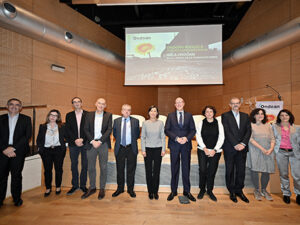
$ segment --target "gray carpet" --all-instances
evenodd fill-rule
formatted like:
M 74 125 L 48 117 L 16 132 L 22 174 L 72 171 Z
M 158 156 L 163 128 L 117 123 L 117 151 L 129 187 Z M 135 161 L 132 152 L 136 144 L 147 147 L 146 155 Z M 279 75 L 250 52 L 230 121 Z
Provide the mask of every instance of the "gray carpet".
M 170 186 L 171 174 L 170 164 L 162 164 L 161 166 L 160 181 L 160 185 L 163 186 Z M 140 185 L 146 185 L 145 170 L 145 168 L 144 163 L 138 163 L 137 165 L 135 177 L 135 184 Z M 223 164 L 219 164 L 219 167 L 216 175 L 215 182 L 215 187 L 226 187 L 225 182 L 225 165 Z M 116 166 L 115 162 L 108 162 L 108 172 L 107 183 L 112 184 L 116 184 Z M 199 183 L 199 181 L 198 164 L 192 164 L 191 167 L 190 176 L 191 186 L 193 186 L 198 187 Z M 250 171 L 247 167 L 246 171 L 245 186 L 248 187 L 253 187 L 250 176 Z M 180 174 L 179 184 L 180 188 L 182 186 L 181 173 Z

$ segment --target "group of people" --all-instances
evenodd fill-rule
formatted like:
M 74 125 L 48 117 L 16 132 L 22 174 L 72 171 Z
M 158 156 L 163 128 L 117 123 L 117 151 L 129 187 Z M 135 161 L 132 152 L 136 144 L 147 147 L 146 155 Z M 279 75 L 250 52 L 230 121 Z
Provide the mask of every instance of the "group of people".
M 60 194 L 63 170 L 63 163 L 66 152 L 66 143 L 68 143 L 72 175 L 72 187 L 66 194 L 71 195 L 80 189 L 83 193 L 81 199 L 87 198 L 96 192 L 96 170 L 97 156 L 100 169 L 100 189 L 98 195 L 99 200 L 104 199 L 107 175 L 108 150 L 111 146 L 110 136 L 112 132 L 115 139 L 114 153 L 116 158 L 117 180 L 117 189 L 111 196 L 116 197 L 124 192 L 126 172 L 127 193 L 133 198 L 137 197 L 134 188 L 138 149 L 137 139 L 141 137 L 141 149 L 145 164 L 146 178 L 149 199 L 158 199 L 161 162 L 166 150 L 166 135 L 168 139 L 168 146 L 170 150 L 171 172 L 171 192 L 166 200 L 171 201 L 178 193 L 179 169 L 181 164 L 183 187 L 183 195 L 191 201 L 197 201 L 191 193 L 190 174 L 190 168 L 192 141 L 195 135 L 198 144 L 197 151 L 199 166 L 199 186 L 200 190 L 197 198 L 202 199 L 206 193 L 212 201 L 218 201 L 213 192 L 215 177 L 222 151 L 224 155 L 226 171 L 225 178 L 230 199 L 236 203 L 238 198 L 245 202 L 250 202 L 243 192 L 246 166 L 250 168 L 252 181 L 254 186 L 254 198 L 261 201 L 263 196 L 268 200 L 272 200 L 272 196 L 266 190 L 271 173 L 275 173 L 275 155 L 280 174 L 281 188 L 283 195 L 283 201 L 289 205 L 291 193 L 289 182 L 289 164 L 294 181 L 294 191 L 296 195 L 296 203 L 300 205 L 300 127 L 294 125 L 294 115 L 288 110 L 284 109 L 279 112 L 276 123 L 271 126 L 267 121 L 265 109 L 254 109 L 249 116 L 239 110 L 241 105 L 240 99 L 235 97 L 230 100 L 231 111 L 222 114 L 221 119 L 215 118 L 216 110 L 214 106 L 206 106 L 202 112 L 205 118 L 195 125 L 192 115 L 184 110 L 185 103 L 183 99 L 179 97 L 175 100 L 175 111 L 169 114 L 165 124 L 160 120 L 158 107 L 152 105 L 148 111 L 148 119 L 142 125 L 141 133 L 138 119 L 131 117 L 131 107 L 128 103 L 123 105 L 121 111 L 122 116 L 113 121 L 111 113 L 105 111 L 106 101 L 102 98 L 97 99 L 95 112 L 88 112 L 82 109 L 82 100 L 78 97 L 74 97 L 71 102 L 75 110 L 66 114 L 66 123 L 63 124 L 60 112 L 54 108 L 47 114 L 45 123 L 40 125 L 37 140 L 38 151 L 43 161 L 46 190 L 43 195 L 47 197 L 51 194 L 53 165 L 55 170 L 55 194 Z M 0 116 L 0 184 L 0 208 L 5 198 L 9 171 L 11 175 L 11 189 L 13 200 L 16 206 L 24 204 L 21 198 L 22 186 L 22 173 L 25 157 L 29 149 L 29 141 L 31 137 L 32 127 L 30 117 L 21 114 L 22 102 L 18 99 L 14 98 L 7 101 L 8 113 Z M 81 159 L 81 172 L 78 171 L 78 164 L 79 154 Z M 89 175 L 89 189 L 85 186 Z

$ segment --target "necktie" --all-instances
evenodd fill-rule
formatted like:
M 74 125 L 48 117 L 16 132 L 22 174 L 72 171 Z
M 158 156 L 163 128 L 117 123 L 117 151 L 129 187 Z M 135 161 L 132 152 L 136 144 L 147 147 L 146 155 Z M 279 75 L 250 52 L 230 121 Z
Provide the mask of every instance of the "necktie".
M 179 117 L 179 125 L 181 129 L 183 126 L 183 121 L 182 112 L 179 112 L 180 116 Z
M 123 131 L 122 136 L 121 145 L 126 146 L 126 125 L 127 119 L 124 119 L 123 124 Z

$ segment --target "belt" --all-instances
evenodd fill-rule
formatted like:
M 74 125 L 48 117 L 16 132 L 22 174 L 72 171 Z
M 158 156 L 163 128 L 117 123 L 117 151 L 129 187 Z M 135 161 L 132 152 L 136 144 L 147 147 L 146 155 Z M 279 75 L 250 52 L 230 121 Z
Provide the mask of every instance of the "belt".
M 125 146 L 121 145 L 120 146 L 120 147 L 127 148 L 131 147 L 131 144 Z
M 60 148 L 62 146 L 52 146 L 48 147 L 44 147 L 47 149 L 51 149 Z
M 281 148 L 280 149 L 280 150 L 288 152 L 292 152 L 293 150 L 294 149 Z

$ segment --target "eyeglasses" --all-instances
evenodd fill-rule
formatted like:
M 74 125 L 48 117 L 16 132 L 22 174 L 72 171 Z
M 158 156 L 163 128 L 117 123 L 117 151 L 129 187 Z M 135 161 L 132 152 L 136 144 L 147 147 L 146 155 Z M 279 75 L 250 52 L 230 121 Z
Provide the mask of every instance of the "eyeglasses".
M 9 103 L 8 106 L 14 106 L 21 107 L 21 104 L 17 104 Z
M 50 114 L 50 116 L 54 117 L 58 117 L 58 115 L 56 114 Z

